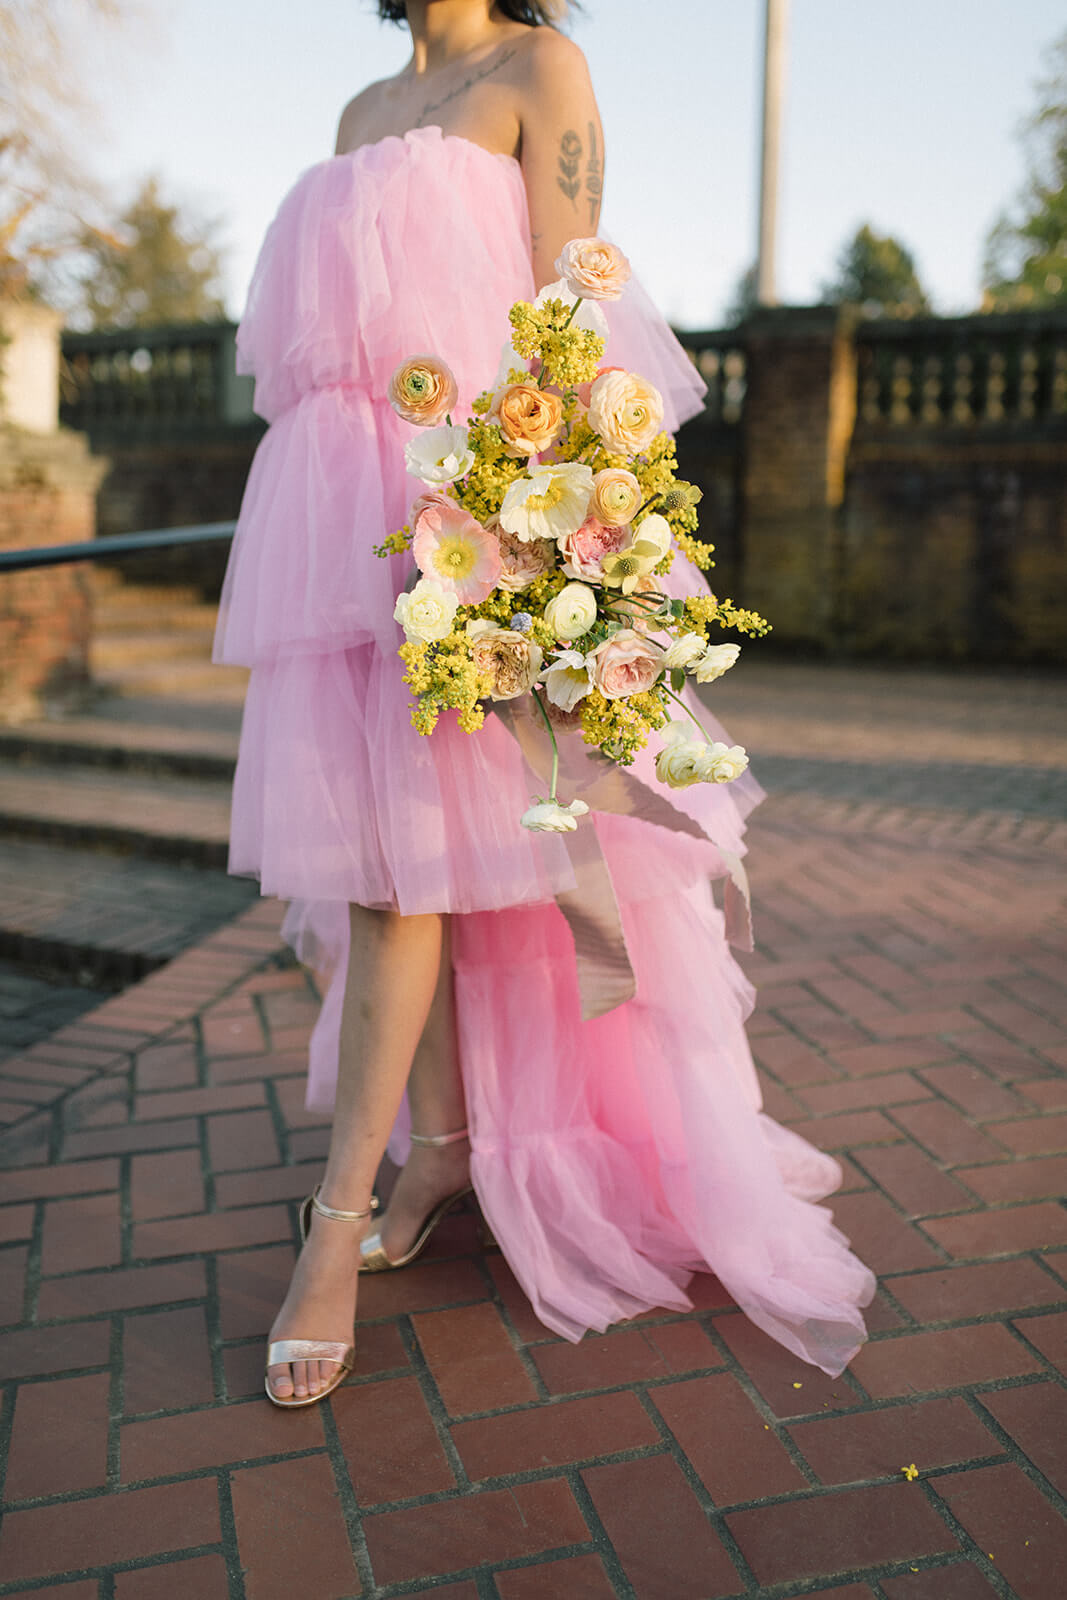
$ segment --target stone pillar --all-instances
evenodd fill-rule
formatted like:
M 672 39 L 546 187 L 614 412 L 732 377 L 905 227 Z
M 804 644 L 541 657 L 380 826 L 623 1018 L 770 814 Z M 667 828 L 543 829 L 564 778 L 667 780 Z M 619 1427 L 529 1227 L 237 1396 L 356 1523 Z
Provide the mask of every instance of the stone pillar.
M 27 302 L 0 302 L 0 416 L 7 424 L 39 433 L 54 433 L 58 425 L 60 347 L 62 315 L 48 306 Z
M 747 351 L 744 429 L 744 578 L 737 599 L 765 614 L 774 625 L 774 642 L 829 649 L 833 643 L 839 509 L 844 496 L 845 466 L 855 418 L 856 363 L 852 334 L 857 314 L 850 308 L 820 305 L 758 308 L 738 331 Z
M 0 721 L 11 724 L 77 709 L 89 696 L 90 587 L 87 566 L 78 564 L 0 573 Z M 79 542 L 95 536 L 95 494 L 109 463 L 91 455 L 84 435 L 66 432 L 38 433 L 0 425 L 0 549 Z

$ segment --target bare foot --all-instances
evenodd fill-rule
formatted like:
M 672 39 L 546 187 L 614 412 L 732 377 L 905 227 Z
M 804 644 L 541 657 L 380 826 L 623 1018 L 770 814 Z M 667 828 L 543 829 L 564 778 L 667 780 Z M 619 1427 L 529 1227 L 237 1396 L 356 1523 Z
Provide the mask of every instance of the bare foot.
M 338 1221 L 313 1212 L 309 1233 L 297 1261 L 287 1295 L 270 1330 L 269 1340 L 308 1339 L 338 1342 L 346 1346 L 353 1342 L 360 1240 L 370 1225 L 371 1218 L 357 1222 Z M 273 1394 L 281 1400 L 310 1398 L 320 1393 L 336 1375 L 338 1363 L 321 1360 L 278 1364 L 268 1367 L 268 1380 Z
M 410 1249 L 429 1213 L 447 1196 L 462 1190 L 469 1182 L 470 1145 L 466 1139 L 443 1147 L 413 1146 L 395 1184 L 386 1213 L 378 1225 L 384 1250 L 391 1260 L 397 1260 Z

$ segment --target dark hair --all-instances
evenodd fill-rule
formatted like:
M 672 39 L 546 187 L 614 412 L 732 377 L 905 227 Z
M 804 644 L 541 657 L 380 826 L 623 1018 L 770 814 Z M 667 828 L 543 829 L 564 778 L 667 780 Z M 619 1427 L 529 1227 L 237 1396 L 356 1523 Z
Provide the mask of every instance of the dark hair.
M 496 0 L 500 10 L 507 18 L 530 26 L 553 25 L 559 20 L 560 13 L 564 8 L 550 0 Z M 402 23 L 406 20 L 405 0 L 377 0 L 380 20 Z

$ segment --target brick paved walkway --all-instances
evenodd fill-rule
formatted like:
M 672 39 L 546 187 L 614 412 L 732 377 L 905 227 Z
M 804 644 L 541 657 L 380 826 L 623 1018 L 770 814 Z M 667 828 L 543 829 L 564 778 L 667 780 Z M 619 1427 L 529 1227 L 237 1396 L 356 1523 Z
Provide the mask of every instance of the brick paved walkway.
M 713 1279 L 698 1281 L 694 1314 L 649 1316 L 573 1347 L 540 1327 L 499 1255 L 479 1251 L 468 1216 L 442 1227 L 429 1259 L 362 1289 L 357 1372 L 330 1404 L 286 1416 L 261 1397 L 262 1340 L 294 1259 L 296 1202 L 312 1184 L 327 1130 L 302 1110 L 302 1057 L 316 1002 L 304 976 L 279 956 L 276 906 L 258 905 L 134 988 L 60 1030 L 13 1067 L 36 1094 L 0 1141 L 5 1172 L 0 1220 L 0 1369 L 6 1380 L 0 1435 L 8 1454 L 0 1548 L 0 1593 L 80 1600 L 310 1600 L 431 1593 L 448 1600 L 681 1600 L 832 1593 L 836 1600 L 1055 1600 L 1067 1565 L 1067 1154 L 1067 1012 L 1060 895 L 1067 828 L 1032 815 L 832 801 L 808 795 L 773 798 L 755 816 L 751 839 L 760 953 L 748 963 L 762 995 L 752 1030 L 770 1112 L 844 1157 L 847 1183 L 831 1209 L 881 1280 L 868 1346 L 836 1382 L 794 1359 L 747 1323 Z

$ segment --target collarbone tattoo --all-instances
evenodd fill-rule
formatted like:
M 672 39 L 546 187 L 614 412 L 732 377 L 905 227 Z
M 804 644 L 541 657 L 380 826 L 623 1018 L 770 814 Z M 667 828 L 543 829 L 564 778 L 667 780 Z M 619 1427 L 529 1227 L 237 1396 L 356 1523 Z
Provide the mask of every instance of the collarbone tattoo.
M 516 47 L 512 46 L 495 62 L 482 68 L 472 70 L 463 81 L 438 100 L 425 105 L 419 115 L 416 126 L 422 126 L 426 117 L 465 93 L 477 83 L 488 78 L 500 70 L 516 53 Z

